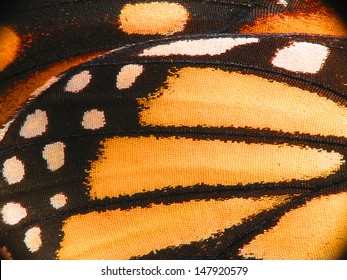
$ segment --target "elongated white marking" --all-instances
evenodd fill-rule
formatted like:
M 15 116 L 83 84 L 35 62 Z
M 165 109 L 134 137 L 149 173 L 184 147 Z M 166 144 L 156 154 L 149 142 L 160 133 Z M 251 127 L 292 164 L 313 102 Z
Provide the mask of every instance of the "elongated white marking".
M 33 253 L 39 250 L 42 245 L 41 234 L 41 229 L 38 227 L 34 227 L 30 229 L 25 233 L 24 243 L 29 250 L 29 251 Z
M 92 76 L 88 70 L 87 70 L 73 76 L 68 82 L 65 88 L 65 91 L 73 93 L 77 93 L 84 89 L 90 82 L 92 77 Z
M 26 120 L 21 128 L 19 133 L 21 137 L 27 138 L 31 138 L 35 137 L 40 136 L 46 132 L 48 124 L 48 119 L 47 114 L 45 111 L 38 109 L 33 113 L 27 116 Z
M 238 46 L 243 45 L 260 42 L 258 38 L 213 38 L 211 39 L 185 40 L 178 41 L 167 44 L 164 44 L 149 48 L 145 49 L 139 56 L 160 56 L 181 55 L 192 56 L 209 55 L 213 56 L 222 54 L 231 49 Z
M 6 181 L 11 185 L 12 184 L 19 183 L 24 178 L 25 174 L 25 167 L 22 161 L 15 156 L 11 158 L 6 160 L 3 165 L 3 176 Z
M 60 168 L 64 165 L 65 161 L 65 153 L 64 148 L 65 150 L 65 144 L 61 142 L 54 142 L 56 143 L 47 144 L 44 148 L 42 154 L 43 158 L 47 161 L 47 166 L 49 170 L 54 171 L 58 170 Z
M 311 43 L 305 42 L 294 42 L 292 45 L 278 50 L 275 56 L 272 61 L 272 64 L 277 67 L 290 71 L 295 72 L 314 74 L 320 71 L 324 64 L 330 52 L 328 47 L 318 44 Z
M 124 89 L 130 88 L 135 82 L 138 77 L 143 73 L 143 65 L 134 64 L 130 64 L 122 67 L 118 75 L 117 76 L 117 80 L 116 85 L 117 83 L 117 88 L 121 90 Z
M 19 222 L 24 218 L 27 216 L 27 210 L 23 207 L 22 207 L 20 203 L 13 202 L 9 202 L 3 207 L 1 211 L 3 220 L 6 224 L 13 225 L 17 224 Z

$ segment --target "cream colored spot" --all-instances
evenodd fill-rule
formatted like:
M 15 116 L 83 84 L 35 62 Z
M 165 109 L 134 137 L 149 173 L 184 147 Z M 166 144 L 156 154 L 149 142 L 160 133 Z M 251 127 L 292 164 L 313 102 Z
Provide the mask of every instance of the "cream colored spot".
M 143 110 L 140 114 L 140 123 L 145 126 L 185 126 L 194 127 L 198 126 L 209 127 L 246 127 L 258 129 L 270 129 L 276 131 L 317 135 L 347 137 L 347 108 L 315 92 L 300 89 L 281 82 L 272 81 L 250 74 L 243 74 L 210 68 L 194 68 L 186 67 L 169 76 L 161 88 L 147 98 L 138 99 L 139 104 Z
M 51 144 L 47 144 L 44 148 L 42 154 L 43 158 L 47 161 L 47 166 L 49 170 L 54 171 L 58 170 L 60 168 L 64 165 L 65 161 L 65 154 L 64 150 L 65 148 L 65 144 L 61 142 L 56 142 Z
M 344 162 L 343 156 L 339 153 L 297 146 L 238 142 L 214 140 L 195 140 L 187 138 L 170 137 L 166 138 L 151 137 L 117 137 L 106 139 L 103 144 L 103 148 L 98 153 L 100 158 L 92 163 L 88 178 L 90 195 L 93 198 L 115 197 L 121 195 L 132 195 L 140 192 L 179 186 L 187 187 L 199 184 L 205 184 L 211 186 L 224 185 L 232 187 L 239 184 L 244 185 L 258 183 L 270 183 L 289 182 L 293 180 L 307 180 L 315 178 L 324 178 L 338 171 Z
M 143 73 L 143 67 L 142 65 L 134 64 L 130 64 L 122 67 L 118 75 L 117 76 L 117 88 L 121 90 L 124 89 L 130 88 L 135 82 L 138 77 Z
M 275 66 L 289 71 L 314 74 L 320 71 L 324 64 L 330 52 L 328 47 L 321 45 L 312 43 L 302 42 L 294 42 L 292 45 L 279 50 L 277 52 L 275 56 L 272 61 L 272 64 Z
M 122 9 L 119 18 L 120 29 L 129 34 L 153 35 L 157 34 L 164 35 L 170 35 L 184 30 L 185 26 L 189 19 L 189 13 L 184 6 L 178 3 L 156 2 L 152 2 L 148 3 L 126 4 Z
M 274 196 L 255 199 L 236 198 L 225 200 L 193 201 L 168 205 L 160 204 L 144 208 L 138 207 L 128 210 L 114 210 L 103 212 L 91 212 L 87 214 L 73 216 L 64 221 L 63 228 L 64 236 L 57 254 L 59 259 L 128 259 L 133 256 L 140 256 L 170 246 L 178 246 L 195 241 L 200 241 L 210 237 L 214 234 L 223 232 L 227 228 L 241 223 L 252 215 L 271 209 L 286 202 L 286 196 Z
M 67 201 L 67 197 L 64 194 L 60 193 L 58 194 L 57 194 L 50 198 L 50 202 L 52 206 L 56 209 L 58 209 L 66 205 Z
M 1 211 L 3 220 L 6 224 L 13 225 L 17 224 L 19 222 L 24 218 L 27 216 L 27 210 L 23 207 L 22 207 L 20 203 L 9 202 L 3 207 Z
M 4 26 L 0 26 L 0 72 L 4 70 L 7 66 L 14 62 L 19 53 L 20 47 L 21 42 L 19 37 L 13 29 L 9 27 Z
M 280 5 L 282 5 L 286 7 L 288 4 L 289 3 L 285 0 L 277 0 L 277 3 Z
M 99 129 L 105 126 L 106 122 L 105 120 L 105 116 L 103 111 L 95 110 L 97 109 L 93 109 L 89 111 L 84 112 L 82 124 L 83 128 L 93 130 Z
M 34 227 L 30 229 L 25 233 L 24 243 L 29 250 L 29 251 L 33 253 L 39 250 L 39 249 L 42 245 L 41 234 L 41 229 L 38 227 Z
M 73 76 L 68 82 L 64 90 L 72 93 L 77 93 L 84 89 L 90 82 L 92 77 L 89 71 L 87 71 L 87 70 Z
M 58 81 L 59 81 L 60 77 L 55 77 L 57 76 L 50 78 L 45 84 L 35 90 L 31 95 L 32 98 L 34 98 L 38 96 L 43 92 L 49 88 Z
M 6 181 L 11 185 L 12 184 L 19 183 L 24 178 L 25 174 L 25 167 L 22 161 L 20 160 L 15 156 L 11 158 L 6 160 L 3 165 L 3 176 Z
M 167 44 L 158 45 L 144 50 L 139 56 L 159 56 L 182 55 L 192 56 L 207 55 L 219 55 L 235 47 L 248 44 L 255 43 L 259 42 L 259 39 L 255 38 L 214 38 L 210 39 L 186 40 L 177 41 Z
M 245 257 L 252 257 L 271 260 L 276 259 L 293 260 L 334 259 L 341 258 L 347 245 L 347 192 L 321 197 L 312 200 L 303 207 L 293 210 L 282 217 L 276 226 L 265 233 L 257 236 L 248 244 L 241 249 L 240 254 Z
M 46 132 L 48 124 L 48 119 L 47 114 L 46 112 L 39 109 L 33 113 L 27 116 L 26 120 L 20 130 L 20 136 L 24 137 L 25 138 L 32 138 L 37 136 L 41 136 L 42 134 Z

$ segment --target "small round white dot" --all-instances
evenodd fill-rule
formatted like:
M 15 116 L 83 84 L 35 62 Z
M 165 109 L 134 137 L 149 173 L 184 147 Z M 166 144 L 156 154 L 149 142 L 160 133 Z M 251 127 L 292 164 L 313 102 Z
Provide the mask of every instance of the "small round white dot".
M 80 73 L 73 76 L 68 82 L 65 88 L 65 91 L 73 93 L 77 93 L 84 89 L 90 82 L 92 77 L 89 71 L 84 71 Z
M 3 207 L 1 211 L 3 220 L 6 224 L 13 225 L 17 224 L 18 222 L 27 216 L 27 210 L 23 207 L 22 207 L 20 203 L 9 202 Z
M 25 235 L 24 242 L 27 247 L 29 250 L 29 251 L 33 253 L 39 250 L 39 249 L 42 245 L 41 234 L 41 229 L 38 227 L 34 227 L 30 229 L 25 233 Z
M 50 198 L 50 202 L 52 206 L 56 209 L 58 209 L 66 205 L 67 201 L 67 197 L 64 194 L 60 193 L 58 194 L 57 194 Z
M 25 174 L 25 167 L 22 161 L 20 160 L 15 156 L 11 158 L 6 160 L 3 165 L 3 176 L 6 181 L 11 185 L 12 184 L 18 183 L 24 178 Z
M 38 109 L 33 113 L 27 116 L 26 120 L 20 130 L 20 136 L 24 137 L 25 138 L 31 138 L 42 135 L 42 134 L 46 132 L 48 124 L 48 120 L 47 113 L 44 111 Z
M 97 109 L 92 109 L 92 110 L 84 112 L 82 123 L 81 123 L 84 129 L 88 129 L 93 130 L 99 129 L 105 126 L 106 122 L 105 120 L 105 116 L 103 111 L 95 110 Z

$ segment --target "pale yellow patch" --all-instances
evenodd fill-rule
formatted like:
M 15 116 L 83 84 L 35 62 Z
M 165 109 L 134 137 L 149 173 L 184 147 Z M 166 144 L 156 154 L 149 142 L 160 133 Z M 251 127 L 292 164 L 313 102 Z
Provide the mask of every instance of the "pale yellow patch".
M 248 244 L 241 249 L 240 255 L 247 257 L 252 257 L 264 259 L 296 259 L 300 260 L 307 259 L 336 259 L 341 257 L 347 246 L 347 192 L 321 197 L 312 200 L 303 207 L 293 210 L 281 218 L 278 224 L 264 234 L 259 235 Z
M 127 259 L 171 246 L 177 246 L 195 241 L 203 240 L 232 226 L 242 223 L 243 220 L 252 215 L 272 208 L 287 201 L 287 196 L 276 196 L 257 199 L 247 199 L 237 198 L 221 201 L 193 201 L 168 205 L 152 205 L 146 209 L 138 207 L 130 210 L 113 210 L 101 213 L 95 212 L 73 216 L 64 221 L 63 228 L 64 236 L 57 254 L 59 259 Z
M 0 72 L 4 70 L 7 66 L 14 62 L 17 56 L 20 49 L 21 44 L 21 40 L 17 34 L 12 28 L 4 26 L 0 26 Z
M 138 103 L 144 109 L 140 114 L 140 121 L 142 125 L 161 126 L 188 126 L 193 127 L 197 126 L 212 127 L 246 127 L 258 129 L 267 129 L 292 133 L 303 133 L 326 136 L 330 135 L 347 137 L 347 109 L 343 106 L 319 94 L 288 85 L 288 84 L 275 81 L 271 81 L 252 74 L 243 74 L 210 68 L 193 68 L 187 67 L 179 70 L 173 75 L 169 75 L 163 86 L 155 93 L 147 98 L 138 99 Z
M 178 3 L 158 2 L 152 2 L 148 3 L 126 4 L 122 9 L 119 18 L 120 29 L 129 34 L 153 35 L 157 34 L 164 35 L 170 35 L 178 32 L 183 31 L 190 17 L 189 13 L 185 7 Z
M 182 138 L 156 138 L 152 136 L 139 138 L 121 137 L 106 139 L 100 152 L 100 159 L 92 163 L 89 173 L 89 181 L 90 197 L 95 198 L 102 198 L 123 195 L 131 195 L 139 192 L 178 186 L 185 187 L 202 183 L 213 187 L 219 184 L 228 185 L 279 182 L 288 182 L 292 180 L 308 180 L 313 178 L 326 177 L 339 170 L 344 161 L 343 156 L 338 153 L 296 146 L 264 144 L 255 143 L 249 144 L 242 142 L 226 142 L 218 140 L 197 140 Z

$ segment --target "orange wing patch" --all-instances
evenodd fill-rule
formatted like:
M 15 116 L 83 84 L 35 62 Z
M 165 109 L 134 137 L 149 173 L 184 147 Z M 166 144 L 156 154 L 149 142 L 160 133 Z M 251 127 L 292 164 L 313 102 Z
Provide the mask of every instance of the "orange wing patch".
M 123 7 L 119 19 L 120 29 L 129 34 L 153 35 L 157 34 L 164 35 L 171 35 L 175 33 L 183 31 L 190 17 L 189 13 L 185 7 L 178 3 L 158 2 L 152 2 L 148 3 L 144 3 L 128 4 Z
M 327 259 L 340 259 L 347 245 L 347 225 L 346 221 L 347 211 L 347 192 L 342 193 L 313 199 L 304 206 L 300 208 L 293 210 L 282 217 L 279 222 L 275 227 L 256 237 L 248 244 L 241 249 L 240 254 L 245 257 L 259 258 L 264 259 L 294 259 L 298 260 Z
M 12 28 L 5 26 L 0 26 L 0 72 L 4 70 L 7 66 L 14 62 L 20 50 L 21 44 L 21 40 L 19 36 Z
M 170 246 L 177 246 L 203 240 L 221 232 L 225 229 L 241 223 L 245 219 L 253 215 L 273 208 L 284 203 L 288 199 L 287 196 L 271 196 L 258 199 L 251 199 L 235 198 L 222 201 L 218 200 L 202 201 L 193 201 L 168 205 L 152 205 L 147 208 L 136 207 L 130 210 L 112 210 L 100 213 L 94 212 L 72 216 L 65 221 L 63 227 L 64 237 L 61 243 L 61 247 L 57 253 L 58 259 L 126 259 L 147 254 L 154 250 L 164 249 Z

